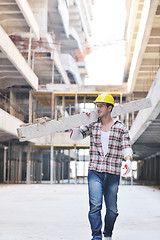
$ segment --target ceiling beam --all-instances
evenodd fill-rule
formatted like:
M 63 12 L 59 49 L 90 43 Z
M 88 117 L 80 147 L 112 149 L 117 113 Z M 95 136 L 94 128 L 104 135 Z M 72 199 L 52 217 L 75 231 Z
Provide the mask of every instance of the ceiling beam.
M 156 60 L 154 59 L 159 59 L 160 55 L 160 52 L 145 52 L 143 55 L 143 59 L 151 59 Z
M 1 26 L 0 27 L 0 48 L 4 54 L 16 68 L 19 72 L 24 78 L 30 86 L 34 89 L 38 89 L 38 78 L 32 70 L 26 61 L 17 48 L 8 36 Z
M 150 89 L 148 93 L 147 98 L 151 98 L 150 99 L 152 103 L 152 107 L 148 108 L 149 109 L 144 109 L 139 112 L 131 127 L 130 132 L 131 142 L 132 144 L 136 142 L 137 140 L 142 134 L 157 117 L 159 115 L 160 111 L 160 93 L 159 95 L 160 89 L 160 83 L 159 85 L 160 79 L 160 70 L 159 70 Z
M 128 92 L 133 92 L 136 82 L 137 75 L 142 61 L 143 56 L 143 52 L 144 53 L 149 39 L 150 33 L 152 29 L 152 25 L 154 20 L 154 18 L 157 8 L 159 4 L 159 0 L 151 1 L 145 0 L 144 7 L 143 6 L 142 16 L 138 33 L 135 47 L 132 61 L 130 71 L 128 82 Z
M 5 134 L 12 135 L 16 137 L 17 137 L 17 129 L 23 122 L 17 118 L 13 116 L 5 111 L 1 109 L 0 110 L 0 131 L 3 131 Z
M 30 6 L 27 0 L 15 0 L 25 19 L 27 23 L 32 30 L 35 35 L 37 41 L 38 40 L 40 39 L 40 30 L 37 22 L 31 8 L 30 7 Z
M 149 59 L 145 58 L 147 59 L 142 59 L 141 67 L 142 66 L 149 65 L 155 67 L 153 66 L 157 67 L 155 66 L 160 66 L 160 59 L 159 58 L 155 59 Z

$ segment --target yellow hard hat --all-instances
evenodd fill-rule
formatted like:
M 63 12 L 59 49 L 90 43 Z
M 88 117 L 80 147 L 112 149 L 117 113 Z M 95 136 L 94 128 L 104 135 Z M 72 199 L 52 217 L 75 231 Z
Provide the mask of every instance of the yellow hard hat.
M 94 102 L 95 103 L 101 102 L 102 103 L 108 103 L 113 105 L 114 107 L 114 99 L 112 95 L 111 94 L 103 93 L 104 94 L 100 94 L 96 99 Z

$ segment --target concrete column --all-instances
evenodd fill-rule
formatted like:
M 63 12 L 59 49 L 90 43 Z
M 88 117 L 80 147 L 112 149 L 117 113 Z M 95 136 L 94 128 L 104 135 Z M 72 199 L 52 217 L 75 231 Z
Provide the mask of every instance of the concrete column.
M 29 94 L 29 123 L 32 123 L 33 119 L 32 118 L 33 114 L 32 109 L 32 92 L 30 89 Z
M 71 116 L 72 110 L 72 106 L 73 105 L 69 104 L 69 116 Z
M 75 184 L 77 184 L 77 154 L 76 145 L 74 146 L 75 156 Z
M 52 84 L 54 84 L 54 61 L 52 61 Z M 52 54 L 54 54 L 53 51 Z
M 32 29 L 30 28 L 29 42 L 28 49 L 28 64 L 31 68 L 31 51 L 32 37 Z
M 158 155 L 157 158 L 158 158 L 157 161 L 158 161 L 157 172 L 158 179 L 157 182 L 159 186 L 160 184 L 160 155 Z
M 9 140 L 8 154 L 8 165 L 7 178 L 7 182 L 9 185 L 10 181 L 10 172 L 11 158 L 11 144 Z
M 37 103 L 36 98 L 33 103 L 33 120 L 37 118 L 37 114 L 36 116 L 37 110 Z
M 51 119 L 55 118 L 54 117 L 54 92 L 52 92 L 51 103 Z
M 51 145 L 50 154 L 50 183 L 53 184 L 53 168 L 55 167 L 54 164 L 54 149 L 53 145 Z
M 156 183 L 159 185 L 160 171 L 160 155 L 157 155 L 156 158 L 156 168 L 157 166 L 156 173 Z
M 62 183 L 64 183 L 64 148 L 63 150 L 63 154 L 61 160 L 61 173 L 62 179 Z
M 153 160 L 154 162 L 154 167 L 153 165 L 154 169 L 153 170 L 154 174 L 153 178 L 156 184 L 157 178 L 157 156 L 155 156 Z
M 133 171 L 131 169 L 131 185 L 133 185 Z
M 22 149 L 23 148 L 19 147 L 19 153 L 18 151 L 19 156 L 19 160 L 18 171 L 18 181 L 19 183 L 22 182 Z
M 75 95 L 75 114 L 78 114 L 78 96 L 76 92 Z
M 142 163 L 142 161 L 137 161 L 137 179 L 142 179 L 143 176 L 142 176 L 142 168 L 143 168 L 143 172 L 144 172 L 144 163 L 145 161 Z M 143 175 L 144 175 L 144 174 Z
M 85 182 L 85 150 L 83 150 L 83 185 Z
M 57 96 L 55 96 L 55 118 L 57 121 L 58 117 L 57 104 Z
M 58 177 L 57 175 L 58 185 L 60 183 L 60 179 L 61 171 L 61 159 L 60 157 L 57 163 L 58 165 Z
M 149 160 L 146 160 L 146 180 L 149 180 Z
M 15 183 L 15 159 L 12 159 L 11 157 L 11 165 L 10 166 L 11 170 L 10 183 Z
M 32 179 L 33 183 L 36 182 L 34 183 L 38 183 L 37 177 L 38 167 L 37 159 L 36 154 L 37 156 L 37 151 L 35 151 L 34 153 L 33 151 L 32 165 Z
M 6 180 L 6 170 L 7 156 L 7 151 L 8 147 L 6 146 L 4 146 L 4 163 L 3 176 L 3 181 L 5 184 Z
M 57 166 L 58 170 L 57 171 L 57 177 L 58 185 L 60 183 L 60 179 L 61 169 L 61 150 L 58 150 L 58 156 L 57 154 L 58 157 L 57 162 Z
M 8 159 L 8 169 L 7 182 L 9 185 L 10 181 L 10 159 Z
M 145 178 L 146 174 L 146 162 L 144 158 L 141 170 L 142 175 L 141 173 L 141 179 L 143 179 L 143 181 L 146 177 Z M 138 179 L 139 179 L 139 178 L 138 177 Z
M 132 112 L 132 121 L 131 126 L 135 118 L 134 116 L 134 112 Z
M 150 159 L 151 163 L 151 180 L 154 181 L 154 176 L 155 178 L 154 173 L 155 175 L 154 170 L 154 163 L 155 165 L 154 159 L 156 158 L 153 157 Z
M 43 165 L 43 155 L 41 151 L 40 156 L 40 183 L 42 183 L 42 179 Z
M 3 94 L 4 98 L 4 109 L 7 113 L 8 109 L 8 103 L 7 94 L 5 93 Z
M 35 60 L 35 50 L 32 50 L 32 70 L 34 73 Z
M 31 183 L 30 177 L 30 173 L 31 169 L 30 170 L 31 164 L 31 152 L 32 148 L 30 144 L 27 148 L 27 170 L 26 183 L 29 184 Z
M 15 180 L 17 184 L 18 182 L 18 172 L 19 158 L 18 153 L 18 149 L 16 146 L 16 165 L 15 172 L 16 170 L 15 176 Z
M 62 116 L 65 117 L 65 96 L 62 96 Z
M 84 110 L 86 107 L 86 96 L 84 96 Z
M 150 175 L 149 170 L 149 160 L 147 158 L 146 163 L 146 179 L 148 182 L 149 178 L 149 173 Z
M 12 89 L 10 89 L 10 114 L 15 115 L 15 100 L 16 102 L 15 96 Z
M 33 159 L 30 155 L 30 183 L 34 183 L 34 180 L 37 180 L 37 174 L 36 176 L 34 169 L 35 171 L 34 162 L 35 164 L 35 159 L 33 162 Z M 37 167 L 36 171 L 37 169 L 36 174 L 38 172 L 39 168 L 38 164 L 37 163 L 37 158 L 36 160 Z
M 51 105 L 51 119 L 55 118 L 54 117 L 54 92 L 52 92 Z M 52 74 L 51 78 L 52 80 L 52 84 L 54 84 L 54 62 L 52 59 Z M 52 52 L 52 54 L 53 54 L 53 53 Z
M 53 167 L 54 173 L 53 171 L 54 180 L 54 184 L 56 184 L 56 180 L 57 176 L 56 177 L 57 173 L 56 175 L 57 164 L 56 159 L 54 152 L 54 146 L 53 148 L 53 161 L 54 169 Z
M 70 148 L 68 151 L 68 183 L 70 183 L 70 160 L 71 162 L 70 153 Z
M 149 179 L 151 182 L 152 178 L 152 159 L 150 159 L 148 160 L 149 168 Z

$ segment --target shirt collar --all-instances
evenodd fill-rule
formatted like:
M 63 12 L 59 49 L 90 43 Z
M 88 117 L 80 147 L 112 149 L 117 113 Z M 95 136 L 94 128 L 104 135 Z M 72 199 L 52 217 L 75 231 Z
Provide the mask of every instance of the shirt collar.
M 114 122 L 113 121 L 113 125 L 117 122 L 121 123 L 119 122 L 122 122 L 117 118 L 112 118 Z

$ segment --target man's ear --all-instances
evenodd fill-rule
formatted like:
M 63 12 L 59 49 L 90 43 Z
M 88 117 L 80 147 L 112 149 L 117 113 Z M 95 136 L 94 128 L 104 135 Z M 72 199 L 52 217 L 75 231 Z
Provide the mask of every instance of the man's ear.
M 110 105 L 108 108 L 108 109 L 111 113 L 113 107 Z

